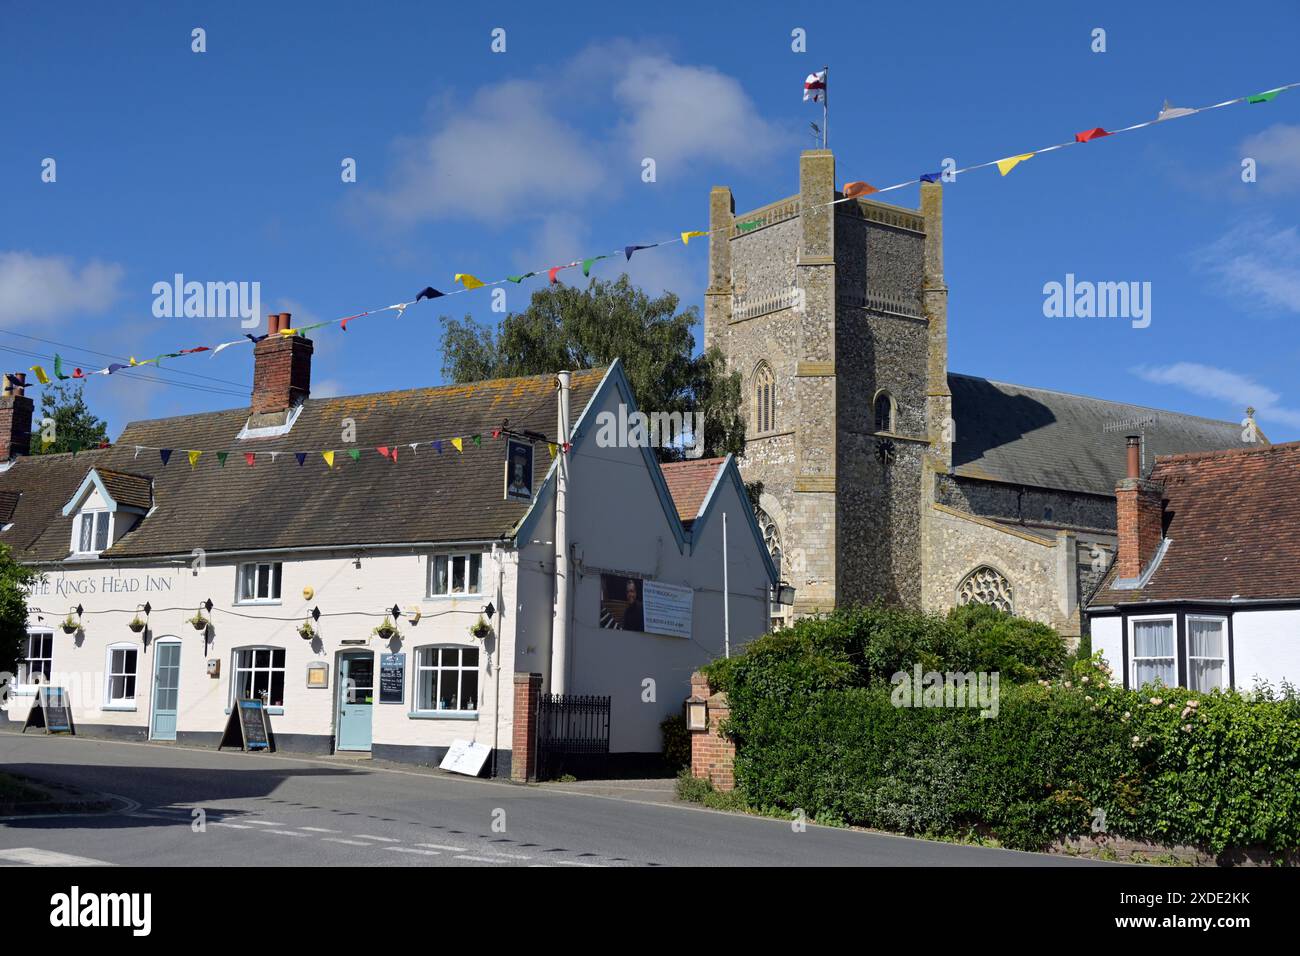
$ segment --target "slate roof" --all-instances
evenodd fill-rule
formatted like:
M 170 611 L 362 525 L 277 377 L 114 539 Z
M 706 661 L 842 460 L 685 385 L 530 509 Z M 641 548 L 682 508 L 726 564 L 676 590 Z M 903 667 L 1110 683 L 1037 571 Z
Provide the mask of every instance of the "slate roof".
M 107 468 L 97 468 L 96 471 L 109 495 L 120 505 L 147 510 L 152 506 L 152 481 L 148 476 L 114 471 Z
M 699 512 L 720 468 L 726 461 L 725 456 L 663 463 L 661 467 L 664 478 L 680 519 L 685 527 L 689 528 Z
M 1111 587 L 1118 568 L 1113 566 L 1089 605 L 1094 607 L 1147 601 L 1291 598 L 1300 600 L 1300 441 L 1257 448 L 1159 458 L 1150 477 L 1164 485 L 1167 549 L 1144 588 L 1137 590 L 1116 590 Z
M 130 423 L 113 447 L 79 454 L 21 458 L 0 477 L 0 491 L 23 491 L 11 531 L 0 535 L 26 561 L 60 561 L 68 555 L 72 520 L 60 513 L 92 465 L 122 475 L 113 486 L 136 502 L 142 500 L 142 480 L 152 480 L 154 511 L 102 555 L 129 558 L 184 553 L 199 547 L 210 553 L 259 549 L 495 540 L 509 533 L 529 505 L 503 499 L 505 442 L 491 439 L 491 431 L 508 419 L 510 429 L 554 435 L 556 399 L 552 374 L 457 385 L 308 400 L 288 436 L 236 440 L 250 413 L 247 408 Z M 605 370 L 574 371 L 571 382 L 570 412 L 575 423 L 603 378 Z M 406 443 L 464 437 L 463 455 L 446 443 L 440 455 L 426 444 L 413 452 Z M 544 444 L 536 447 L 533 485 L 539 489 L 551 462 Z M 355 422 L 356 445 L 347 445 L 342 438 L 346 418 Z M 184 452 L 192 447 L 207 451 L 192 470 Z M 396 463 L 375 452 L 380 445 L 399 449 Z M 336 449 L 335 468 L 328 469 L 319 452 Z M 167 467 L 153 446 L 176 449 Z M 231 452 L 223 469 L 214 458 L 219 449 Z M 251 469 L 242 456 L 248 450 L 259 455 Z M 304 465 L 298 466 L 292 452 L 308 452 Z M 348 447 L 361 449 L 358 462 L 346 455 Z M 472 434 L 482 434 L 481 448 L 470 442 Z M 273 464 L 269 451 L 282 452 Z
M 1125 434 L 1145 433 L 1147 463 L 1162 455 L 1241 448 L 1241 425 L 1232 423 L 1037 388 L 1002 383 L 952 372 L 948 376 L 956 434 L 953 450 L 953 472 L 957 476 L 1113 497 L 1116 483 L 1126 476 Z M 1107 432 L 1105 425 L 1152 417 L 1157 421 L 1142 428 L 1123 427 Z

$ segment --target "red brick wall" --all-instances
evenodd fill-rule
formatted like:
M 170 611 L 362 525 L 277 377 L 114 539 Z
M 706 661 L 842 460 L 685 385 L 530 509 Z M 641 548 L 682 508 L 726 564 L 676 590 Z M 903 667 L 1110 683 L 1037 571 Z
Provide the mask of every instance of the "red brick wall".
M 251 409 L 252 414 L 281 411 L 309 397 L 311 359 L 314 349 L 312 341 L 301 336 L 283 336 L 275 334 L 257 343 L 255 347 L 255 365 Z
M 721 791 L 732 791 L 735 787 L 734 768 L 735 744 L 719 732 L 719 724 L 729 717 L 730 711 L 726 696 L 721 692 L 711 693 L 706 676 L 696 671 L 691 678 L 692 697 L 707 699 L 707 730 L 691 730 L 691 770 L 694 777 L 708 779 L 715 789 Z
M 6 396 L 0 399 L 0 461 L 6 461 L 16 456 L 29 454 L 31 429 L 34 405 L 33 399 L 23 396 Z
M 1138 578 L 1157 550 L 1161 541 L 1163 520 L 1162 489 L 1158 483 L 1142 479 L 1123 479 L 1117 487 L 1118 576 L 1122 578 Z
M 536 673 L 514 673 L 514 699 L 511 767 L 511 779 L 517 782 L 524 782 L 536 779 L 536 722 L 543 675 Z

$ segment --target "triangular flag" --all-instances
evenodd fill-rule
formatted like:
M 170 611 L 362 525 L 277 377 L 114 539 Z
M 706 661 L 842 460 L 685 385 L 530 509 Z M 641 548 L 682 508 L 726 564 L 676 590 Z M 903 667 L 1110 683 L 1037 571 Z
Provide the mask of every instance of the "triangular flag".
M 501 433 L 501 429 L 493 429 L 491 433 L 493 439 L 499 439 Z
M 997 161 L 997 166 L 1001 175 L 1005 176 L 1018 164 L 1034 156 L 1034 153 L 1027 153 L 1011 157 L 1008 157 Z
M 233 345 L 241 344 L 242 340 L 238 340 L 234 341 L 222 343 L 214 347 L 212 358 L 221 351 Z
M 923 174 L 919 177 L 919 182 L 932 183 L 941 182 L 942 171 Z
M 390 451 L 389 456 L 395 463 L 398 459 L 398 447 L 393 447 Z
M 219 463 L 220 467 L 224 467 L 225 464 L 228 457 L 228 452 L 224 451 L 216 452 L 216 457 Z
M 384 457 L 388 458 L 390 454 L 390 449 L 386 446 L 378 446 L 376 449 L 379 454 Z
M 360 449 L 349 449 L 348 453 L 353 461 L 359 461 L 361 454 Z
M 267 338 L 269 334 L 264 334 L 257 336 L 255 336 L 249 333 L 245 333 L 245 338 L 249 339 L 255 344 Z
M 72 439 L 70 442 L 70 449 L 71 453 L 74 458 L 79 450 L 81 449 L 81 441 L 77 439 Z
M 444 296 L 444 294 L 432 287 L 425 287 L 417 296 L 415 300 L 417 303 L 427 297 L 431 300 L 435 298 Z M 457 279 L 462 278 L 458 274 Z M 474 277 L 468 277 L 471 279 Z
M 187 453 L 192 470 L 195 467 L 203 451 L 195 450 L 188 450 Z
M 548 272 L 549 280 L 551 284 L 555 284 L 557 281 L 557 272 L 564 267 L 556 266 L 549 269 Z
M 606 254 L 594 257 L 584 259 L 582 264 L 584 276 L 590 276 L 590 269 L 593 263 L 609 257 Z
M 1166 98 L 1156 120 L 1162 121 L 1193 114 L 1199 111 L 1189 108 L 1173 107 Z
M 300 466 L 304 465 L 306 456 L 306 453 L 299 452 L 294 454 L 294 456 Z
M 481 447 L 482 439 L 481 434 L 476 434 L 471 437 L 473 441 L 476 446 Z
M 244 455 L 246 462 L 249 467 L 254 467 L 255 463 L 255 453 L 251 452 L 245 452 Z
M 138 455 L 142 449 L 142 446 L 134 446 L 134 452 L 133 459 L 138 459 Z
M 442 444 L 443 444 L 441 440 L 435 440 L 430 443 L 435 450 L 438 454 L 442 454 Z
M 863 181 L 854 181 L 845 183 L 842 191 L 845 198 L 851 198 L 872 193 L 877 192 L 877 188 Z
M 764 224 L 761 219 L 756 219 L 736 224 L 736 228 L 742 232 L 749 232 Z
M 110 363 L 106 370 L 107 374 L 112 374 L 128 366 L 118 363 Z
M 686 231 L 679 234 L 684 245 L 689 245 L 689 240 L 694 237 L 703 236 L 709 234 L 705 231 Z
M 62 360 L 58 353 L 55 353 L 54 358 L 54 369 L 56 378 L 60 380 L 67 380 L 70 376 L 63 374 L 62 368 Z
M 451 444 L 455 447 L 457 451 L 463 453 L 463 443 L 461 437 L 451 438 Z
M 454 275 L 454 280 L 462 283 L 466 289 L 475 289 L 483 286 L 484 283 L 472 275 L 464 273 L 458 273 Z
M 192 354 L 209 351 L 209 347 L 203 346 L 182 350 L 181 355 Z
M 557 449 L 557 445 L 554 443 L 549 443 L 548 441 L 547 445 L 550 457 L 553 459 L 555 457 Z
M 1086 143 L 1098 138 L 1111 135 L 1104 128 L 1097 127 L 1077 133 L 1075 135 L 1075 141 L 1079 143 Z
M 163 466 L 167 465 L 172 454 L 172 449 L 159 449 L 160 456 Z
M 279 334 L 283 336 L 293 336 L 298 335 L 301 330 L 292 328 L 287 328 L 279 330 Z
M 1284 89 L 1278 88 L 1272 90 L 1257 94 L 1252 95 L 1247 97 L 1247 103 L 1252 104 L 1272 101 Z
M 334 451 L 330 450 L 331 451 L 322 451 L 322 455 L 328 467 L 332 469 L 334 464 Z
M 266 454 L 269 454 L 272 464 L 274 464 L 278 456 L 282 452 L 276 451 L 271 451 Z
M 634 252 L 654 248 L 658 245 L 657 243 L 652 245 L 629 245 L 624 247 L 625 256 L 629 262 Z
M 29 369 L 35 373 L 40 384 L 48 384 L 50 380 L 42 366 L 38 365 L 34 365 Z

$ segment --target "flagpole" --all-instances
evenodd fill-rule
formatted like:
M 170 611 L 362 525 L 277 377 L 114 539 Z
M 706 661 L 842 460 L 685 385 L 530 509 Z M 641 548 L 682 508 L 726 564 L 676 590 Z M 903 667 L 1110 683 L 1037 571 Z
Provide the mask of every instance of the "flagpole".
M 826 78 L 823 93 L 823 122 L 822 126 L 823 142 L 823 149 L 827 149 L 827 131 L 828 109 L 829 87 L 829 65 L 823 67 Z

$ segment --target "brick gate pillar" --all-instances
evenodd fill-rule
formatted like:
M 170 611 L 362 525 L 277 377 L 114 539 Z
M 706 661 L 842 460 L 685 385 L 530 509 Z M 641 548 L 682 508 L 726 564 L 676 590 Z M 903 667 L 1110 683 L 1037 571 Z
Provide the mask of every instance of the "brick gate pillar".
M 511 780 L 518 782 L 536 781 L 536 751 L 538 706 L 541 691 L 542 675 L 537 673 L 518 673 L 514 673 L 514 695 L 511 770 Z
M 698 671 L 693 673 L 691 679 L 692 701 L 704 700 L 706 707 L 706 729 L 691 729 L 691 772 L 694 777 L 707 779 L 718 791 L 730 791 L 735 789 L 734 770 L 735 744 L 721 733 L 718 726 L 731 715 L 729 705 L 725 694 L 721 692 L 712 692 L 706 677 Z

